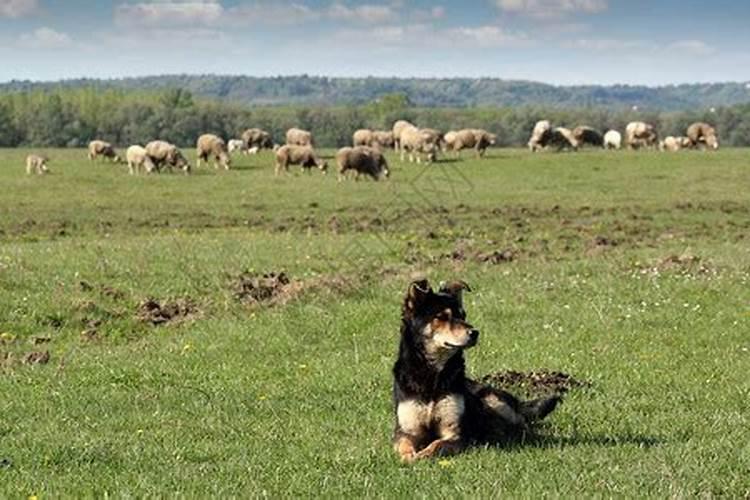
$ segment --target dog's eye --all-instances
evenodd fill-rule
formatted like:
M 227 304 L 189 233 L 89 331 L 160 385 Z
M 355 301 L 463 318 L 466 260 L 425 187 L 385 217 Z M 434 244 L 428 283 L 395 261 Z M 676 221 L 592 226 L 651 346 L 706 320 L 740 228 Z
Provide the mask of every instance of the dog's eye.
M 452 317 L 452 312 L 450 309 L 446 309 L 438 314 L 436 317 L 437 320 L 445 322 L 451 321 Z

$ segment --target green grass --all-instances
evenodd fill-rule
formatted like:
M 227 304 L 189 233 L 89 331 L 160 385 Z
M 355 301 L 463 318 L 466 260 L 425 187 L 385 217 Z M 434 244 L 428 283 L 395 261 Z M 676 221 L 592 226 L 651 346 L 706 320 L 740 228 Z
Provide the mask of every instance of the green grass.
M 124 167 L 88 164 L 82 150 L 50 150 L 52 175 L 25 176 L 22 150 L 0 150 L 0 334 L 0 403 L 0 497 L 117 495 L 399 497 L 747 496 L 750 492 L 750 287 L 750 151 L 727 149 L 714 154 L 598 153 L 531 155 L 521 150 L 493 150 L 487 160 L 442 163 L 426 169 L 393 161 L 390 182 L 337 183 L 335 175 L 297 174 L 275 179 L 270 154 L 241 159 L 230 173 L 203 169 L 192 175 L 128 176 Z M 473 285 L 467 305 L 470 320 L 484 332 L 480 345 L 468 353 L 470 373 L 478 375 L 504 369 L 565 371 L 593 385 L 572 391 L 543 429 L 541 442 L 507 449 L 475 449 L 447 460 L 401 466 L 391 450 L 390 370 L 397 345 L 401 296 L 414 272 L 427 273 L 434 282 L 458 276 Z M 244 271 L 283 271 L 303 285 L 290 301 L 270 307 L 241 304 L 232 293 L 232 280 Z M 149 296 L 162 301 L 189 297 L 196 309 L 186 319 L 155 327 L 136 318 L 137 305 Z M 513 251 L 513 262 L 481 263 L 475 255 L 505 249 Z M 21 361 L 28 352 L 46 350 L 52 355 L 48 364 L 28 365 Z M 49 337 L 51 342 L 34 346 L 37 337 Z

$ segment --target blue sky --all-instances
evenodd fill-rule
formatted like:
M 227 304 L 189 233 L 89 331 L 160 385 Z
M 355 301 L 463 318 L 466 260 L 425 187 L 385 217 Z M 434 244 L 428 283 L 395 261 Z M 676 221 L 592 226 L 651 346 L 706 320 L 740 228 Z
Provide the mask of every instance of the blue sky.
M 622 83 L 657 85 L 689 82 L 750 81 L 750 0 L 477 0 L 428 2 L 421 0 L 358 1 L 348 0 L 0 0 L 0 82 L 15 79 L 49 80 L 78 77 L 119 77 L 170 73 L 268 75 L 305 73 L 332 76 L 492 77 L 534 80 L 557 84 Z

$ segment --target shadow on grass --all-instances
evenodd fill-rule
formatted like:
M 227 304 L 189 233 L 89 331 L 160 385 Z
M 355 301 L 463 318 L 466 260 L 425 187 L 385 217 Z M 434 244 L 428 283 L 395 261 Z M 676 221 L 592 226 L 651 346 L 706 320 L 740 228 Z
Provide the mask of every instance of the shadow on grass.
M 253 171 L 264 170 L 268 169 L 269 170 L 273 170 L 274 166 L 272 162 L 267 164 L 241 164 L 232 166 L 231 170 L 242 171 Z
M 486 446 L 490 449 L 501 449 L 505 451 L 519 450 L 525 448 L 533 448 L 544 449 L 585 446 L 609 447 L 627 445 L 634 445 L 638 447 L 647 449 L 662 445 L 666 441 L 659 437 L 634 434 L 608 434 L 560 436 L 538 434 Z

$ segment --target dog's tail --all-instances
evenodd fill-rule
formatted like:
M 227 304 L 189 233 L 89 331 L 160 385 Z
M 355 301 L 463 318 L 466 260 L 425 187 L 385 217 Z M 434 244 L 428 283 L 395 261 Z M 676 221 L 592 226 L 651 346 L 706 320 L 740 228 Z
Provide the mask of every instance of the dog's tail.
M 548 415 L 556 408 L 558 404 L 562 402 L 562 397 L 559 395 L 555 395 L 522 402 L 519 410 L 528 421 L 536 421 L 544 419 Z

